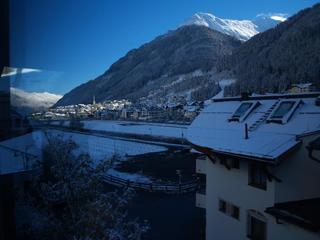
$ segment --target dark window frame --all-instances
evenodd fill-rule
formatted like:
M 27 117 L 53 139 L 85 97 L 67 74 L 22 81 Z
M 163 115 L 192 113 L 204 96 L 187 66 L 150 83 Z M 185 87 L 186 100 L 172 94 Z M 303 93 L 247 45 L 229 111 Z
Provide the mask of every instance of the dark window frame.
M 230 212 L 230 216 L 234 218 L 235 219 L 240 220 L 240 207 L 239 207 L 235 205 L 231 204 L 230 208 L 231 208 Z
M 220 198 L 218 200 L 218 208 L 219 212 L 224 213 L 224 214 L 233 218 L 237 220 L 240 220 L 240 207 L 232 203 L 227 201 Z
M 231 158 L 230 163 L 231 161 L 231 168 L 238 169 L 240 169 L 240 160 L 235 158 Z
M 249 163 L 248 170 L 248 185 L 252 186 L 253 187 L 258 188 L 263 190 L 267 190 L 267 181 L 268 177 L 263 165 L 264 164 L 256 163 Z
M 218 206 L 219 211 L 226 214 L 227 212 L 227 201 L 223 200 L 224 199 L 219 199 Z
M 247 219 L 247 238 L 254 240 L 266 240 L 267 238 L 267 221 L 262 219 L 262 217 L 257 217 L 256 215 L 258 214 L 254 213 L 248 212 Z M 258 225 L 256 224 L 261 224 L 260 229 L 264 229 L 262 233 L 257 232 L 262 236 L 258 237 L 257 237 L 255 233 L 258 230 L 253 227 Z M 261 227 L 262 225 L 262 228 Z

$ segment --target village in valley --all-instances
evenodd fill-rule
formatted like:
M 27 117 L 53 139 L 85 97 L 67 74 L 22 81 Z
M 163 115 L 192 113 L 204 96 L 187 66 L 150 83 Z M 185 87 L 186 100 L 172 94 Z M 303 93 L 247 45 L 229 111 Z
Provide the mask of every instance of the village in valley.
M 96 103 L 93 95 L 93 100 L 91 104 L 81 104 L 53 107 L 46 111 L 33 113 L 30 118 L 45 120 L 65 120 L 74 117 L 85 119 L 86 118 L 105 120 L 120 120 L 143 121 L 175 123 L 190 123 L 198 114 L 204 106 L 204 102 L 202 101 L 187 102 L 184 98 L 174 97 L 171 102 L 164 104 L 156 104 L 150 105 L 143 103 L 134 104 L 128 100 L 114 100 L 101 103 Z

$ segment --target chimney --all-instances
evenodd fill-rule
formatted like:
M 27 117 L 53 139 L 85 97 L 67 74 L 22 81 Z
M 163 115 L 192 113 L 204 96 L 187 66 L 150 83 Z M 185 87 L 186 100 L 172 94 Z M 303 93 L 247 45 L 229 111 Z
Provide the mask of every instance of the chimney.
M 250 96 L 251 95 L 247 92 L 242 92 L 241 95 L 241 99 L 244 100 L 249 100 Z
M 245 139 L 248 139 L 248 126 L 246 122 L 245 125 Z

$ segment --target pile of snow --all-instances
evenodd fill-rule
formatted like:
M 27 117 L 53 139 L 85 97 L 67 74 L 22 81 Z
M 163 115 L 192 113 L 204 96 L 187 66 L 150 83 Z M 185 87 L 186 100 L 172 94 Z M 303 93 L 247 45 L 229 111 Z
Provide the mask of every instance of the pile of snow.
M 209 13 L 195 13 L 190 19 L 186 21 L 184 25 L 190 25 L 194 24 L 208 27 L 215 30 L 234 37 L 242 41 L 246 41 L 255 35 L 268 29 L 274 27 L 281 22 L 286 20 L 286 14 L 259 14 L 255 19 L 251 20 L 237 20 L 225 19 L 219 18 Z

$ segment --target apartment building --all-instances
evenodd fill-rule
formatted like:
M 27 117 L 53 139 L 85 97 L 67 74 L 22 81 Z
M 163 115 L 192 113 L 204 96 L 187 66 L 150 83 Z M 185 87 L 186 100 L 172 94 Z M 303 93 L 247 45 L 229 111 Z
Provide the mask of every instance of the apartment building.
M 197 193 L 196 200 L 197 206 L 206 208 L 206 239 L 246 239 L 263 240 L 270 239 L 311 240 L 320 238 L 320 189 L 318 185 L 320 181 L 320 156 L 319 152 L 320 140 L 320 102 L 319 93 L 307 94 L 268 95 L 244 98 L 227 98 L 215 99 L 213 103 L 205 108 L 190 126 L 186 137 L 195 150 L 203 153 L 203 157 L 197 160 L 197 173 L 205 175 L 206 181 L 205 192 Z

